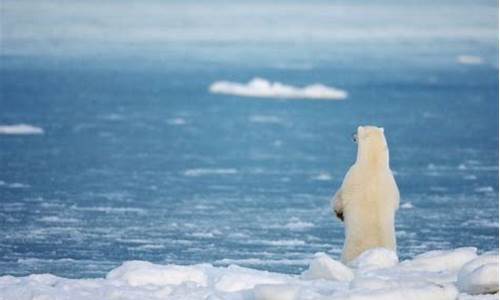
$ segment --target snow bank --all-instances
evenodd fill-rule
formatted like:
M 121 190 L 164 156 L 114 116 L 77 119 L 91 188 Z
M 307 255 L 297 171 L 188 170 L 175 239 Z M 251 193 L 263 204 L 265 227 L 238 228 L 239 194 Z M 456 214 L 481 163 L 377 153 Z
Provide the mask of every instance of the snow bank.
M 21 124 L 18 124 L 14 125 L 0 125 L 0 134 L 11 135 L 22 135 L 39 134 L 43 134 L 44 132 L 43 128 L 32 126 L 33 125 Z
M 231 265 L 227 267 L 215 267 L 209 264 L 185 266 L 175 265 L 159 265 L 141 261 L 129 261 L 109 272 L 105 278 L 91 279 L 67 279 L 47 274 L 33 275 L 22 277 L 4 276 L 0 277 L 0 299 L 5 300 L 44 299 L 73 300 L 96 299 L 154 299 L 271 300 L 332 299 L 367 300 L 371 299 L 396 300 L 481 300 L 498 299 L 498 295 L 491 295 L 498 291 L 498 252 L 489 252 L 477 257 L 475 248 L 460 248 L 454 250 L 429 252 L 418 256 L 414 259 L 399 263 L 395 253 L 384 249 L 372 249 L 362 254 L 351 267 L 346 266 L 323 253 L 316 254 L 311 261 L 308 269 L 300 275 L 280 274 Z
M 225 94 L 249 97 L 283 98 L 295 98 L 320 99 L 341 100 L 347 98 L 348 95 L 346 91 L 330 87 L 320 84 L 314 84 L 302 88 L 283 84 L 279 82 L 271 82 L 265 79 L 259 78 L 255 78 L 245 84 L 227 81 L 218 81 L 214 83 L 209 87 L 209 91 L 213 93 Z

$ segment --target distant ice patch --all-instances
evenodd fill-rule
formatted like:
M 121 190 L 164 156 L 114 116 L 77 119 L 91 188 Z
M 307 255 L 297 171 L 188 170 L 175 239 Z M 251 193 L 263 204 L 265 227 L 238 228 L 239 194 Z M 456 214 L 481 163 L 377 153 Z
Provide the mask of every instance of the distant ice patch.
M 405 209 L 409 209 L 414 208 L 413 204 L 410 202 L 406 202 L 407 203 L 403 203 L 401 206 L 401 208 Z
M 489 186 L 481 186 L 483 187 L 478 187 L 474 189 L 475 192 L 480 193 L 494 193 L 495 191 L 495 189 L 493 187 Z
M 296 239 L 290 239 L 288 240 L 262 240 L 258 241 L 260 244 L 272 246 L 281 247 L 291 247 L 304 245 L 306 244 L 305 241 Z
M 282 123 L 282 119 L 276 116 L 270 115 L 253 115 L 249 117 L 249 121 L 253 123 L 260 123 L 277 124 Z
M 47 216 L 39 219 L 40 221 L 50 223 L 75 223 L 79 222 L 79 220 L 74 218 L 61 218 L 57 216 Z
M 187 122 L 184 118 L 180 117 L 175 117 L 177 118 L 174 118 L 167 120 L 167 123 L 170 125 L 174 125 L 179 126 L 187 124 Z
M 284 63 L 277 63 L 273 65 L 272 64 L 272 68 L 283 70 L 312 70 L 314 67 L 315 66 L 309 63 L 286 63 L 282 62 Z
M 468 180 L 476 180 L 477 178 L 477 176 L 470 174 L 463 177 L 465 178 L 463 179 Z
M 248 97 L 284 98 L 292 98 L 297 99 L 301 98 L 308 99 L 318 99 L 341 100 L 347 98 L 348 94 L 346 91 L 320 84 L 309 85 L 302 88 L 283 84 L 279 82 L 273 82 L 257 77 L 245 84 L 227 81 L 218 81 L 209 86 L 209 91 L 213 93 L 233 95 Z
M 110 114 L 101 115 L 100 118 L 107 121 L 120 121 L 125 119 L 126 118 L 122 115 L 117 113 L 108 113 Z
M 318 174 L 312 177 L 313 180 L 324 181 L 329 181 L 333 179 L 332 176 L 329 172 L 323 171 Z
M 483 59 L 481 57 L 472 55 L 460 55 L 458 56 L 457 57 L 457 62 L 460 64 L 465 64 L 474 65 L 481 64 L 483 63 Z
M 29 188 L 30 186 L 30 185 L 17 182 L 12 183 L 8 183 L 2 180 L 0 180 L 0 186 L 17 189 L 24 188 Z
M 500 226 L 499 225 L 498 221 L 494 221 L 481 218 L 476 218 L 478 219 L 474 219 L 468 220 L 462 223 L 462 225 L 469 227 L 488 228 L 497 228 Z
M 302 221 L 301 219 L 294 217 L 292 218 L 290 218 L 289 222 L 283 226 L 285 228 L 290 230 L 299 231 L 306 230 L 314 227 L 315 226 L 313 223 L 309 222 Z
M 189 169 L 183 172 L 184 176 L 195 177 L 207 175 L 226 175 L 237 174 L 237 170 L 232 168 L 228 168 L 208 169 L 199 168 L 197 169 Z
M 145 209 L 132 207 L 111 207 L 105 206 L 85 207 L 81 207 L 74 205 L 73 205 L 69 208 L 79 211 L 104 212 L 102 213 L 129 213 L 146 214 L 147 212 Z
M 15 125 L 0 125 L 0 134 L 11 135 L 31 135 L 42 134 L 45 132 L 42 128 L 26 124 L 17 124 Z

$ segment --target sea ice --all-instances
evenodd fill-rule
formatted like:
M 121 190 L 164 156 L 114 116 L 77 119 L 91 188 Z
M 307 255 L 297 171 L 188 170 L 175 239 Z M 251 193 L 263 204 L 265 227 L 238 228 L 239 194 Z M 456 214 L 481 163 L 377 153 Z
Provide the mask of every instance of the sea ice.
M 190 169 L 186 170 L 183 172 L 184 176 L 193 177 L 203 176 L 206 175 L 229 175 L 236 174 L 239 172 L 235 169 L 231 168 L 221 168 L 207 169 L 199 168 L 197 169 Z
M 375 249 L 370 249 L 364 252 L 351 262 L 350 265 L 359 271 L 367 271 L 395 266 L 399 261 L 396 253 L 390 250 L 383 248 L 373 248 Z
M 483 63 L 483 59 L 481 57 L 472 55 L 460 55 L 458 56 L 457 57 L 457 62 L 460 64 L 481 64 Z
M 407 209 L 414 208 L 413 204 L 410 202 L 407 202 L 403 203 L 400 207 L 404 209 Z
M 453 250 L 441 250 L 431 251 L 417 256 L 412 260 L 402 262 L 401 264 L 412 269 L 431 272 L 438 272 L 443 271 L 456 272 L 466 263 L 477 257 L 477 249 L 472 247 L 466 247 L 462 248 L 458 248 Z
M 334 260 L 324 253 L 316 253 L 314 258 L 311 262 L 308 269 L 301 274 L 302 279 L 311 280 L 318 279 L 322 279 L 340 281 L 349 281 L 354 278 L 354 274 L 352 270 L 340 262 Z
M 302 88 L 283 84 L 279 82 L 271 82 L 265 79 L 259 78 L 255 78 L 245 84 L 227 81 L 218 81 L 209 86 L 209 92 L 216 93 L 234 95 L 249 97 L 287 98 L 327 99 L 336 100 L 341 100 L 347 98 L 348 94 L 346 91 L 320 84 L 309 85 Z
M 458 276 L 457 284 L 460 291 L 470 294 L 482 294 L 498 292 L 499 288 L 498 281 L 499 272 L 498 267 L 499 263 L 498 256 L 498 252 L 496 253 L 486 253 L 474 259 L 463 266 L 459 272 L 457 278 Z
M 107 274 L 106 279 L 111 280 L 118 280 L 125 281 L 129 286 L 162 285 L 178 285 L 187 282 L 192 282 L 203 286 L 207 286 L 207 277 L 202 268 L 194 266 L 184 266 L 170 265 L 162 266 L 143 261 L 127 261 L 119 267 L 113 270 Z
M 22 135 L 39 134 L 43 134 L 44 130 L 41 128 L 26 124 L 18 124 L 14 125 L 0 125 L 0 134 L 13 135 Z
M 175 117 L 177 118 L 168 119 L 167 122 L 170 125 L 175 125 L 179 126 L 187 124 L 187 122 L 184 118 L 180 117 Z
M 0 276 L 0 300 L 55 299 L 59 300 L 116 299 L 187 299 L 234 300 L 298 300 L 302 299 L 365 300 L 379 299 L 384 300 L 483 300 L 498 299 L 498 284 L 498 251 L 489 252 L 477 257 L 476 248 L 462 248 L 445 251 L 433 251 L 420 255 L 413 259 L 399 263 L 396 254 L 391 251 L 379 248 L 370 250 L 362 254 L 351 267 L 346 266 L 323 253 L 317 253 L 311 261 L 308 269 L 300 275 L 282 274 L 258 270 L 231 265 L 227 267 L 217 267 L 207 264 L 185 266 L 177 265 L 159 265 L 142 261 L 129 261 L 109 272 L 105 278 L 89 279 L 67 279 L 48 274 L 35 274 L 23 277 Z

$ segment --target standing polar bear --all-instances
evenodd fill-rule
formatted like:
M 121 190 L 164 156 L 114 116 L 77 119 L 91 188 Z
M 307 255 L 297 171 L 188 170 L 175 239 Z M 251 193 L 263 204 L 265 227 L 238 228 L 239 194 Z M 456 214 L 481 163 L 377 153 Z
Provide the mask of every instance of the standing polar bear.
M 358 144 L 357 158 L 355 163 L 346 174 L 341 187 L 336 193 L 331 202 L 332 208 L 339 219 L 345 222 L 345 238 L 342 261 L 348 263 L 365 251 L 371 248 L 381 247 L 396 251 L 395 222 L 395 213 L 399 206 L 399 190 L 389 166 L 389 152 L 383 128 L 371 126 L 360 126 L 353 138 Z

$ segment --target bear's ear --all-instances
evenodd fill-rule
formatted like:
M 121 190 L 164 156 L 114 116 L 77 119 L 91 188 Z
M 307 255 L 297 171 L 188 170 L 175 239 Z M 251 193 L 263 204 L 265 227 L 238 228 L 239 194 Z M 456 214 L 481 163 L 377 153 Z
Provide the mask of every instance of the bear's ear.
M 382 133 L 384 133 L 384 129 L 385 128 L 381 127 L 379 128 Z
M 358 126 L 357 130 L 358 136 L 361 136 L 364 132 L 364 127 L 362 126 Z

